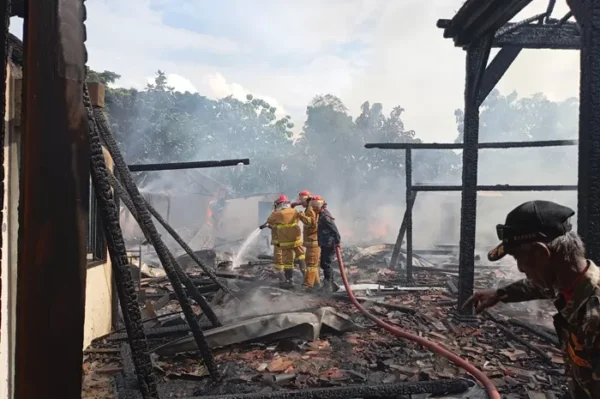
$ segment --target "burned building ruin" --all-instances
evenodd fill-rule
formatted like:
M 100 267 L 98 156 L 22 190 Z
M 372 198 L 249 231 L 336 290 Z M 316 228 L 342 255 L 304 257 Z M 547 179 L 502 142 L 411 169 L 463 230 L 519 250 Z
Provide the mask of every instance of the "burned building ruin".
M 2 277 L 4 289 L 11 281 L 9 301 L 0 308 L 5 366 L 2 375 L 8 397 L 25 398 L 56 394 L 67 399 L 81 397 L 83 335 L 90 264 L 106 266 L 112 272 L 106 283 L 111 285 L 113 323 L 110 333 L 97 338 L 85 356 L 116 356 L 119 365 L 102 371 L 110 375 L 115 397 L 153 399 L 161 397 L 266 398 L 360 397 L 385 398 L 401 395 L 482 392 L 473 382 L 466 379 L 459 363 L 433 356 L 420 344 L 399 342 L 396 335 L 372 330 L 379 324 L 397 324 L 428 337 L 433 346 L 448 348 L 489 368 L 485 370 L 505 392 L 558 392 L 565 384 L 554 347 L 558 340 L 555 333 L 523 321 L 486 314 L 481 328 L 473 326 L 473 310 L 459 306 L 472 294 L 475 280 L 475 228 L 478 191 L 578 191 L 578 232 L 584 237 L 591 260 L 600 256 L 600 120 L 600 36 L 600 3 L 581 0 L 566 0 L 572 11 L 558 19 L 552 17 L 555 1 L 549 0 L 547 12 L 519 22 L 508 22 L 532 0 L 467 0 L 452 19 L 437 21 L 445 36 L 466 51 L 464 143 L 365 144 L 365 148 L 405 150 L 406 209 L 392 253 L 391 266 L 397 264 L 403 240 L 406 236 L 406 277 L 389 279 L 390 288 L 381 283 L 391 270 L 359 265 L 364 258 L 380 260 L 389 247 L 380 245 L 348 251 L 348 268 L 340 267 L 340 274 L 365 294 L 357 298 L 369 312 L 356 312 L 350 285 L 329 297 L 304 296 L 267 285 L 261 271 L 250 274 L 251 267 L 270 265 L 268 256 L 245 265 L 247 273 L 220 270 L 201 259 L 139 191 L 130 172 L 249 165 L 248 159 L 167 164 L 127 165 L 113 136 L 104 108 L 103 85 L 87 82 L 86 9 L 83 0 L 48 0 L 44 2 L 5 1 L 2 8 L 5 24 L 1 38 L 8 44 L 10 16 L 25 18 L 22 57 L 22 93 L 17 79 L 4 79 L 3 165 L 2 196 L 2 265 Z M 579 139 L 520 142 L 478 142 L 479 107 L 523 49 L 581 50 Z M 426 267 L 414 268 L 412 209 L 420 192 L 461 191 L 460 248 L 457 287 L 447 289 L 448 274 L 444 271 L 419 285 Z M 579 185 L 477 185 L 478 150 L 573 146 L 579 147 Z M 424 185 L 412 180 L 414 151 L 429 149 L 463 150 L 462 185 Z M 120 204 L 127 206 L 148 242 L 155 248 L 167 277 L 141 279 L 141 261 L 137 277 L 133 276 L 119 220 Z M 189 273 L 160 237 L 155 219 L 183 249 L 196 274 Z M 4 46 L 4 75 L 10 77 L 16 46 Z M 278 311 L 273 303 L 287 301 L 292 294 L 293 310 Z M 482 358 L 503 344 L 502 352 L 490 362 Z M 177 306 L 167 314 L 155 314 L 172 301 Z M 390 323 L 370 323 L 369 311 Z M 269 212 L 270 203 L 259 203 L 261 217 Z M 502 49 L 488 64 L 491 48 Z M 249 303 L 258 296 L 259 304 L 250 309 Z M 13 142 L 15 132 L 20 133 L 18 145 Z M 551 378 L 534 373 L 539 368 Z M 148 288 L 140 299 L 142 283 Z M 391 292 L 398 298 L 385 302 Z M 448 310 L 456 307 L 456 319 Z
M 404 149 L 406 156 L 406 212 L 396 244 L 398 253 L 405 233 L 407 249 L 407 278 L 412 279 L 412 208 L 418 191 L 461 191 L 461 195 L 459 303 L 463 303 L 473 294 L 473 284 L 477 198 L 477 191 L 549 191 L 578 190 L 578 232 L 585 240 L 589 258 L 596 259 L 599 254 L 598 239 L 600 232 L 597 207 L 600 183 L 595 177 L 600 161 L 600 150 L 595 145 L 600 133 L 600 127 L 595 120 L 598 70 L 594 60 L 600 55 L 596 36 L 598 28 L 593 12 L 595 4 L 577 0 L 566 1 L 571 10 L 559 19 L 552 17 L 556 0 L 550 0 L 546 12 L 517 22 L 508 22 L 532 1 L 468 0 L 451 20 L 439 19 L 436 25 L 443 30 L 444 38 L 452 39 L 455 46 L 466 51 L 466 59 L 464 139 L 463 144 L 413 143 L 402 144 L 390 143 L 367 143 L 365 148 L 390 149 Z M 579 140 L 562 140 L 495 143 L 491 142 L 479 143 L 479 108 L 523 49 L 581 50 L 581 64 Z M 480 149 L 495 149 L 567 146 L 579 145 L 578 186 L 553 185 L 539 186 L 510 186 L 500 182 L 496 185 L 486 186 L 477 185 L 478 153 Z M 462 186 L 423 186 L 412 182 L 411 152 L 418 149 L 463 149 Z M 459 307 L 458 311 L 462 317 L 471 317 L 473 309 Z M 491 48 L 501 48 L 496 56 L 488 63 Z

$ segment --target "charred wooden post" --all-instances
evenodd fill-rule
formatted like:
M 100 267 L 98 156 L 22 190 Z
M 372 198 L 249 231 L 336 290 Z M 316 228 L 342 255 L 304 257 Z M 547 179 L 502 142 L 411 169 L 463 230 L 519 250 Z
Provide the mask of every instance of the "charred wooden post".
M 480 89 L 489 56 L 493 36 L 489 35 L 472 42 L 467 49 L 466 60 L 465 109 L 464 117 L 462 178 L 461 213 L 458 296 L 458 313 L 463 316 L 471 316 L 473 312 L 472 307 L 464 307 L 460 306 L 473 294 L 474 274 L 474 257 L 475 247 L 478 161 L 479 121 L 479 107 Z
M 600 65 L 599 61 L 600 57 L 600 4 L 596 1 L 567 0 L 569 5 L 582 31 L 581 50 L 580 108 L 579 127 L 579 153 L 578 232 L 584 239 L 588 253 L 588 257 L 596 261 L 600 261 Z
M 407 239 L 406 262 L 406 278 L 408 282 L 412 281 L 412 241 L 413 237 L 412 230 L 412 212 L 416 197 L 416 192 L 413 199 L 412 186 L 412 150 L 408 148 L 405 152 L 405 166 L 406 194 L 407 213 L 406 218 L 406 231 Z
M 404 214 L 397 238 L 392 254 L 390 264 L 390 268 L 395 268 L 401 251 L 401 247 L 405 236 L 407 236 L 407 221 L 412 215 L 412 209 L 414 205 L 416 198 L 417 192 L 413 191 L 410 197 L 407 201 L 406 209 Z M 409 247 L 407 244 L 407 254 L 410 247 L 411 263 L 411 270 L 412 268 L 412 245 Z M 407 279 L 408 277 L 408 269 L 407 271 Z
M 128 165 L 129 172 L 155 171 L 172 170 L 188 169 L 221 167 L 243 165 L 249 165 L 250 163 L 249 158 L 237 159 L 213 161 L 198 161 L 190 162 L 168 163 L 142 164 L 132 165 Z
M 495 56 L 486 69 L 481 85 L 479 95 L 477 101 L 477 106 L 480 107 L 491 92 L 504 75 L 520 53 L 522 49 L 521 47 L 504 47 Z
M 88 121 L 82 98 L 85 69 L 85 50 L 84 11 L 82 0 L 48 0 L 40 2 L 30 2 L 26 10 L 24 42 L 25 51 L 23 116 L 24 120 L 19 216 L 18 284 L 17 295 L 15 390 L 15 396 L 23 399 L 56 396 L 67 399 L 81 397 L 83 331 L 84 323 L 86 269 L 86 236 L 88 220 L 89 168 Z M 60 358 L 60 368 L 55 362 Z

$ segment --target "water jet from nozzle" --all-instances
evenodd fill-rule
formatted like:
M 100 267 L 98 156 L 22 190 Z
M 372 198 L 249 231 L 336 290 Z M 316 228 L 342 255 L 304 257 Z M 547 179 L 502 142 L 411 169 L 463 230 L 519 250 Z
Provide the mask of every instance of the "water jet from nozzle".
M 234 258 L 232 262 L 232 268 L 235 269 L 239 267 L 244 256 L 251 244 L 260 236 L 261 230 L 260 228 L 256 228 L 246 239 L 242 244 L 238 251 L 236 253 Z

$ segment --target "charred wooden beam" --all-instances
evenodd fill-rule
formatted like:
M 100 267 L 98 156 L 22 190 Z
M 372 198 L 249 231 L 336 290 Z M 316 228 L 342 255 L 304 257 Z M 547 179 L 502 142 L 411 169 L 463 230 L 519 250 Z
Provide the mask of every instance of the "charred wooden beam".
M 556 23 L 540 24 L 529 24 L 520 26 L 520 22 L 514 23 L 507 23 L 500 28 L 498 32 L 507 32 L 495 38 L 492 44 L 492 48 L 513 47 L 518 47 L 528 49 L 561 49 L 572 50 L 581 48 L 581 38 L 577 24 L 568 22 L 562 19 Z M 446 19 L 442 19 L 437 22 L 437 27 L 444 28 L 449 26 L 451 21 Z M 455 42 L 455 46 L 465 48 L 469 43 Z
M 552 25 L 550 24 L 543 25 L 535 24 L 522 26 L 495 39 L 493 43 L 493 47 L 498 47 L 515 46 L 528 49 L 548 49 L 571 50 L 576 50 L 581 48 L 581 38 L 575 23 L 566 22 L 560 26 L 557 24 Z
M 467 0 L 452 19 L 442 24 L 438 23 L 438 27 L 444 28 L 444 38 L 453 38 L 457 46 L 467 46 L 502 27 L 533 0 Z
M 81 398 L 82 358 L 86 274 L 86 235 L 88 218 L 89 164 L 88 121 L 82 98 L 85 73 L 85 50 L 84 11 L 82 0 L 46 0 L 28 4 L 25 24 L 25 48 L 23 117 L 24 125 L 20 179 L 19 234 L 16 336 L 15 397 L 32 399 L 56 395 L 66 399 Z
M 571 146 L 579 144 L 577 140 L 544 140 L 542 141 L 505 142 L 490 142 L 478 143 L 477 145 L 479 149 L 496 149 L 544 147 Z M 371 149 L 437 149 L 464 149 L 464 143 L 367 143 L 364 148 Z
M 128 165 L 128 169 L 132 172 L 153 171 L 174 170 L 187 169 L 208 168 L 232 166 L 243 165 L 249 165 L 250 163 L 249 159 L 245 158 L 246 159 L 237 159 L 213 161 L 182 162 L 176 163 L 165 163 L 143 164 Z
M 556 0 L 549 0 L 546 12 L 546 20 L 550 18 L 554 10 L 556 4 Z
M 600 57 L 600 3 L 596 1 L 567 0 L 582 30 L 580 94 L 579 139 L 579 155 L 578 182 L 579 186 L 578 199 L 578 232 L 583 238 L 586 244 L 589 258 L 600 262 L 600 65 L 598 61 Z
M 501 49 L 499 53 L 498 53 L 487 67 L 479 91 L 478 102 L 478 106 L 481 106 L 484 101 L 501 79 L 520 53 L 523 48 L 517 47 L 506 47 Z
M 533 0 L 504 0 L 499 4 L 487 18 L 473 26 L 464 36 L 459 36 L 455 38 L 455 43 L 463 43 L 463 45 L 468 45 L 475 42 L 477 40 L 495 32 L 504 26 Z
M 481 185 L 476 187 L 476 191 L 491 191 L 514 192 L 537 191 L 577 191 L 579 186 L 573 185 Z M 459 191 L 463 190 L 463 186 L 455 185 L 419 185 L 417 184 L 412 186 L 412 191 L 436 192 Z
M 585 4 L 587 2 L 580 0 L 567 0 L 567 3 L 570 9 L 578 23 L 580 23 L 580 24 L 586 20 L 585 13 L 587 12 Z
M 406 208 L 396 241 L 393 250 L 389 267 L 393 270 L 396 266 L 401 250 L 402 243 L 406 234 L 408 218 L 412 219 L 412 209 L 417 195 L 417 191 L 415 191 L 410 193 L 410 197 L 406 204 Z M 410 249 L 412 254 L 412 241 L 411 243 Z M 407 247 L 407 253 L 408 251 L 408 245 Z M 407 275 L 408 273 L 408 267 L 407 269 Z

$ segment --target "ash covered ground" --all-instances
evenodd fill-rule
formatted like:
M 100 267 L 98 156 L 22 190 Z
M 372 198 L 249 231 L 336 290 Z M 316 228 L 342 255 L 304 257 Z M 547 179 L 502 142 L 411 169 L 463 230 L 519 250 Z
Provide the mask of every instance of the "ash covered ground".
M 163 397 L 190 397 L 204 395 L 225 395 L 358 385 L 394 384 L 403 382 L 440 381 L 471 377 L 449 361 L 411 342 L 392 336 L 364 317 L 349 301 L 344 289 L 328 296 L 279 289 L 272 271 L 271 261 L 251 253 L 240 267 L 231 270 L 230 262 L 218 262 L 225 255 L 217 254 L 218 276 L 238 288 L 239 303 L 223 296 L 215 285 L 192 267 L 187 270 L 211 302 L 224 327 L 214 328 L 204 318 L 200 320 L 224 381 L 218 384 L 212 383 L 181 314 L 169 283 L 163 278 L 142 278 L 141 287 L 145 318 L 164 316 L 144 323 Z M 455 317 L 458 261 L 452 246 L 442 246 L 429 250 L 415 252 L 413 282 L 407 283 L 404 269 L 392 270 L 388 268 L 392 245 L 344 248 L 343 254 L 353 289 L 368 310 L 385 321 L 433 341 L 466 359 L 488 375 L 505 398 L 543 398 L 561 395 L 566 390 L 562 358 L 555 333 L 547 324 L 553 312 L 551 302 L 500 306 L 470 323 L 459 322 Z M 136 390 L 125 332 L 118 331 L 95 341 L 86 353 L 83 397 L 126 397 Z M 481 263 L 476 266 L 476 288 L 494 287 L 518 277 L 511 264 L 492 266 Z M 336 282 L 342 283 L 338 272 Z

